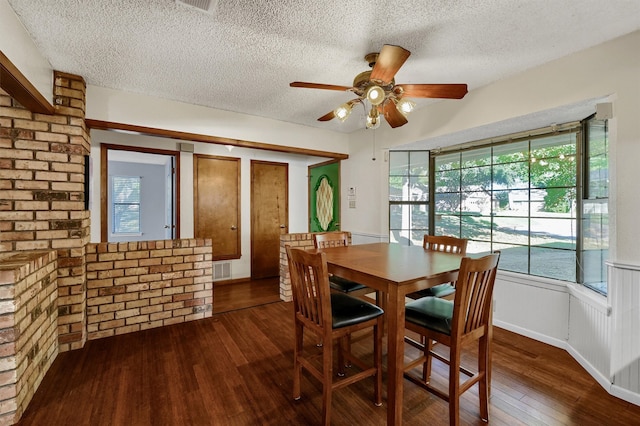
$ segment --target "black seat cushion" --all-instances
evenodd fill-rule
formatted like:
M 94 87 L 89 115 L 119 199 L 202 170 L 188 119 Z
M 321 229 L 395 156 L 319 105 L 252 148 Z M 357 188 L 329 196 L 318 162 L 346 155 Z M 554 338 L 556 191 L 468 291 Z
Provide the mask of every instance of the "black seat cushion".
M 445 283 L 439 285 L 416 292 L 420 297 L 438 297 L 440 298 L 448 296 L 455 293 L 455 288 L 449 283 Z
M 410 302 L 405 305 L 406 316 L 406 320 L 423 327 L 439 332 L 450 335 L 451 331 L 454 302 L 436 297 L 425 297 Z
M 355 282 L 333 275 L 329 277 L 329 279 L 331 288 L 345 293 L 349 293 L 358 290 L 366 288 L 366 286 L 362 284 Z
M 339 293 L 331 293 L 332 320 L 332 327 L 336 329 L 356 324 L 376 318 L 385 313 L 381 308 L 373 304 L 360 299 Z

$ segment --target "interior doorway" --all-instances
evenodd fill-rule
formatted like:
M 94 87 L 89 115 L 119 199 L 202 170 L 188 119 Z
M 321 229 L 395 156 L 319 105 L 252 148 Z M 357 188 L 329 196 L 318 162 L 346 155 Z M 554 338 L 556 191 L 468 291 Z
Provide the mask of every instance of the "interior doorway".
M 223 157 L 198 154 L 194 154 L 194 225 L 196 238 L 212 238 L 212 248 L 213 260 L 237 259 L 241 257 L 240 201 L 240 158 Z
M 251 279 L 275 277 L 279 275 L 280 249 L 280 235 L 288 232 L 288 164 L 263 161 L 251 160 Z
M 179 198 L 179 158 L 177 152 L 103 144 L 101 148 L 101 242 L 147 241 L 179 238 L 178 212 Z

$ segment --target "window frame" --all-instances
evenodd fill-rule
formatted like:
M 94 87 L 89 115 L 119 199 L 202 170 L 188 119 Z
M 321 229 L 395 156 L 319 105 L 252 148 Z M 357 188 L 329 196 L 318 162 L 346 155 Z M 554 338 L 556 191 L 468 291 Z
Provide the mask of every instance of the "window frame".
M 431 191 L 430 164 L 430 152 L 427 150 L 396 150 L 394 151 L 389 151 L 389 160 L 388 189 L 391 189 L 391 179 L 399 177 L 405 178 L 409 183 L 412 182 L 412 178 L 419 179 L 417 178 L 426 179 L 427 190 L 424 194 L 427 196 L 426 200 L 392 200 L 390 190 L 388 195 L 389 203 L 388 212 L 389 216 L 388 220 L 389 238 L 392 242 L 392 233 L 398 230 L 398 235 L 397 239 L 403 238 L 407 238 L 407 245 L 415 244 L 410 236 L 415 232 L 428 233 L 430 226 L 431 219 L 430 212 L 430 195 Z M 398 206 L 408 208 L 410 217 L 408 228 L 392 228 L 392 209 Z M 406 153 L 407 157 L 406 174 L 392 174 L 391 169 L 393 162 L 394 153 Z M 427 219 L 426 228 L 414 228 L 412 219 L 414 206 L 423 207 L 427 214 Z M 412 153 L 426 153 L 426 163 L 415 162 L 416 167 L 426 167 L 426 174 L 411 174 L 412 164 L 411 159 Z M 402 234 L 407 233 L 409 239 Z
M 481 179 L 471 181 L 471 185 L 476 184 L 481 189 L 484 182 L 483 175 L 489 172 L 489 187 L 492 198 L 488 230 L 489 234 L 487 242 L 477 242 L 494 250 L 495 244 L 514 244 L 496 241 L 496 231 L 494 203 L 498 202 L 494 196 L 500 190 L 494 175 L 494 166 L 513 163 L 499 163 L 493 149 L 512 144 L 526 142 L 526 155 L 521 162 L 528 162 L 528 180 L 525 188 L 528 194 L 526 214 L 521 217 L 527 222 L 526 237 L 526 244 L 521 246 L 527 250 L 526 271 L 513 271 L 517 273 L 580 284 L 606 297 L 607 291 L 605 260 L 608 252 L 608 195 L 609 157 L 608 126 L 606 120 L 599 120 L 604 127 L 602 137 L 594 142 L 604 144 L 603 164 L 599 178 L 604 180 L 598 190 L 606 192 L 606 197 L 599 196 L 596 200 L 591 200 L 588 193 L 589 175 L 589 124 L 597 118 L 593 115 L 583 120 L 486 140 L 472 142 L 429 152 L 429 194 L 427 203 L 429 220 L 428 234 L 436 234 L 437 219 L 441 216 L 438 210 L 438 198 L 448 193 L 458 197 L 458 207 L 452 213 L 457 219 L 457 237 L 464 237 L 465 206 L 461 197 L 472 188 L 465 184 L 464 170 L 470 170 L 473 179 L 475 170 Z M 567 150 L 561 155 L 556 152 L 554 157 L 543 157 L 548 163 L 564 161 L 566 152 L 573 152 L 575 173 L 575 185 L 561 185 L 564 178 L 561 171 L 543 186 L 532 182 L 532 169 L 531 156 L 536 150 L 560 147 L 561 151 L 565 145 Z M 533 241 L 536 236 L 531 224 L 533 218 L 542 217 L 552 211 L 567 212 L 568 247 L 561 247 L 564 243 L 554 247 L 547 247 Z M 563 271 L 541 275 L 540 269 L 535 270 L 534 253 L 535 249 L 550 250 L 560 250 L 569 252 L 567 262 L 572 258 L 575 264 L 575 275 L 569 274 L 563 276 Z M 596 201 L 603 204 L 594 220 L 597 234 L 597 253 L 585 254 L 584 245 L 584 205 L 586 201 Z M 531 210 L 531 191 L 545 189 L 545 196 L 549 196 L 547 190 L 569 190 L 568 204 L 555 204 L 547 205 L 551 210 L 539 214 Z M 600 260 L 601 265 L 589 267 L 590 273 L 605 278 L 597 285 L 590 285 L 585 282 L 585 257 L 588 255 Z M 445 155 L 459 155 L 458 159 L 451 159 L 453 166 L 451 176 L 438 176 L 437 159 Z M 465 167 L 464 153 L 482 150 L 488 149 L 484 156 L 477 157 L 481 164 Z M 454 191 L 439 190 L 439 182 L 447 182 L 455 186 L 456 172 L 459 180 Z M 391 209 L 393 205 L 404 204 L 411 204 L 411 202 L 392 201 L 390 193 L 389 202 L 390 225 L 389 232 L 391 241 Z M 561 140 L 556 142 L 550 138 L 564 134 L 575 135 L 568 138 L 568 144 L 563 145 Z M 538 147 L 532 142 L 543 138 L 549 138 L 549 146 L 544 142 Z M 510 192 L 515 188 L 506 187 L 503 191 Z M 486 170 L 479 170 L 484 166 L 490 167 Z M 389 180 L 393 176 L 390 169 Z M 481 217 L 487 216 L 482 212 Z M 519 163 L 515 159 L 513 164 Z M 447 180 L 453 179 L 452 183 Z

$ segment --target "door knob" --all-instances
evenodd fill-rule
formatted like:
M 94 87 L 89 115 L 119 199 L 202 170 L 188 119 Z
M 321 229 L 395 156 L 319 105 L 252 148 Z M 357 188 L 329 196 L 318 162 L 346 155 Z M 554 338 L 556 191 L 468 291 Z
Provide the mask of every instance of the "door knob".
M 230 229 L 235 231 L 237 228 L 235 225 L 232 225 Z
M 282 224 L 280 226 L 281 230 L 282 229 L 286 228 L 286 225 Z

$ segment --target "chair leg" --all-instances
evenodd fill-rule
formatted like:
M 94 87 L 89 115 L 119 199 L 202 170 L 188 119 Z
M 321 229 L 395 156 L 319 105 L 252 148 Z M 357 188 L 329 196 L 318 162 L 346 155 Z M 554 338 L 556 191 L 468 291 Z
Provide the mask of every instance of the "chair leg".
M 482 421 L 489 422 L 489 407 L 488 403 L 489 397 L 490 363 L 489 359 L 488 338 L 489 337 L 485 336 L 479 339 L 478 366 L 478 371 L 481 376 L 480 380 L 478 384 L 479 390 L 480 413 Z
M 329 426 L 331 421 L 331 407 L 333 376 L 333 366 L 332 359 L 333 345 L 331 339 L 325 339 L 324 343 L 322 356 L 323 360 L 323 384 L 322 382 L 323 390 L 323 406 L 322 410 L 323 422 L 324 425 Z M 337 351 L 341 351 L 339 347 Z
M 348 334 L 345 338 L 345 345 L 346 343 L 345 349 L 347 354 L 351 355 L 351 334 Z M 349 368 L 353 366 L 352 365 L 350 359 L 347 359 L 344 365 Z
M 384 328 L 384 320 L 383 316 L 380 316 L 374 328 L 374 364 L 376 368 L 376 372 L 374 388 L 374 400 L 376 406 L 382 406 L 382 340 Z
M 449 380 L 449 405 L 450 425 L 456 426 L 459 425 L 459 421 L 460 379 L 460 366 L 461 358 L 460 349 L 454 345 L 450 349 L 450 365 L 449 371 L 450 375 Z
M 347 346 L 348 345 L 347 340 L 348 336 L 344 336 L 339 339 L 337 351 L 337 358 L 338 370 L 337 375 L 341 377 L 345 377 L 345 354 L 348 349 Z
M 303 343 L 303 327 L 300 323 L 296 322 L 295 327 L 294 359 L 293 389 L 293 398 L 296 400 L 300 399 L 301 395 L 301 391 L 300 387 L 302 367 L 299 360 L 299 356 L 302 351 Z
M 423 375 L 422 379 L 424 383 L 429 383 L 431 374 L 432 360 L 431 352 L 433 348 L 433 340 L 429 338 L 425 338 L 425 336 L 421 336 L 424 346 L 424 352 L 425 360 L 423 366 Z

